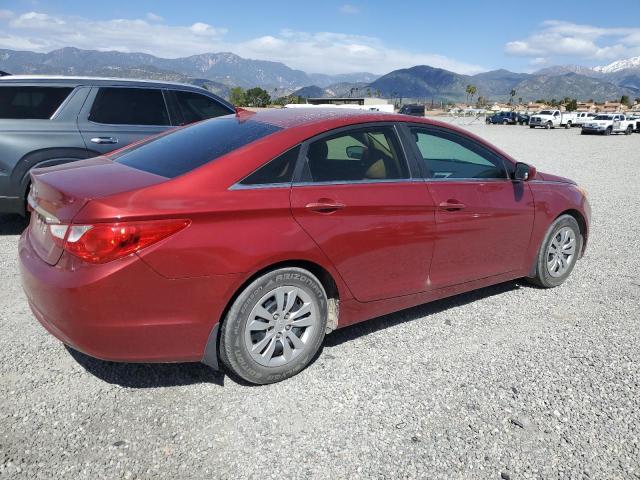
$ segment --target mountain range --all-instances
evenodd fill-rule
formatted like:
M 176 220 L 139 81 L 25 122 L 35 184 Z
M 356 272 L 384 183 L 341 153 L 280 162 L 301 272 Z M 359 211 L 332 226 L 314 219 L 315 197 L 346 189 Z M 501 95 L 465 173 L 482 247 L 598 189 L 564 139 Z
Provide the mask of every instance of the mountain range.
M 477 87 L 476 99 L 479 95 L 490 100 L 507 100 L 512 90 L 516 90 L 516 98 L 524 101 L 569 97 L 581 99 L 608 100 L 619 99 L 623 94 L 633 98 L 640 96 L 640 57 L 617 61 L 605 66 L 591 68 L 573 65 L 547 67 L 531 74 L 497 70 L 471 75 L 465 75 L 425 65 L 396 70 L 382 76 L 366 72 L 334 75 L 306 72 L 290 68 L 283 63 L 243 58 L 230 52 L 208 53 L 173 59 L 162 58 L 147 54 L 88 50 L 67 47 L 46 53 L 0 49 L 0 70 L 15 74 L 41 74 L 82 75 L 153 79 L 197 84 L 227 98 L 230 88 L 236 86 L 247 88 L 259 86 L 268 90 L 273 98 L 293 94 L 305 97 L 330 97 L 356 95 L 376 95 L 437 102 L 466 100 L 466 85 L 472 84 Z

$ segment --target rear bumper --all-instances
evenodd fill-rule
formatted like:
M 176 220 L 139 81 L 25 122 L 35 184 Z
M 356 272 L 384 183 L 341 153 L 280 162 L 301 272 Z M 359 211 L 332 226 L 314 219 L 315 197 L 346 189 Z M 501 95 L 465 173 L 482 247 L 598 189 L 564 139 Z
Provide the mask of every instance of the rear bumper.
M 135 255 L 102 265 L 88 265 L 65 253 L 56 266 L 50 266 L 40 259 L 30 246 L 28 229 L 21 237 L 19 245 L 20 267 L 23 287 L 34 315 L 49 332 L 64 343 L 88 355 L 105 360 L 131 362 L 182 362 L 202 360 L 210 333 L 218 321 L 236 285 L 237 275 L 230 275 L 173 280 L 160 276 Z

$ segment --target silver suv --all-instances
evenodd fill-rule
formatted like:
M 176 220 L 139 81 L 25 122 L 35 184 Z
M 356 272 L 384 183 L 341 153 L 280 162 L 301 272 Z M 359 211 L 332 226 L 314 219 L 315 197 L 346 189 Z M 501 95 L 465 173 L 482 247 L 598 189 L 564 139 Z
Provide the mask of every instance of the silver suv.
M 204 89 L 195 86 L 164 82 L 118 79 L 65 77 L 19 76 L 0 77 L 0 213 L 12 213 L 25 214 L 25 200 L 29 187 L 29 171 L 35 167 L 45 167 L 105 154 L 148 136 L 160 133 L 170 128 L 213 117 L 235 113 L 233 105 Z

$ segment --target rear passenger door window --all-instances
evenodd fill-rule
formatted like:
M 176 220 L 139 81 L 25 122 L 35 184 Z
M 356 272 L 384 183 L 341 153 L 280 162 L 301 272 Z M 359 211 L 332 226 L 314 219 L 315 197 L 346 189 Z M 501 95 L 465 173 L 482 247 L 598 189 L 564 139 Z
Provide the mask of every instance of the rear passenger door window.
M 319 139 L 310 143 L 307 152 L 307 164 L 306 181 L 317 182 L 351 182 L 374 181 L 404 179 L 409 177 L 409 172 L 396 135 L 392 127 L 372 127 L 363 129 L 351 130 Z
M 450 132 L 435 130 L 428 130 L 420 128 L 411 128 L 410 132 L 421 157 L 426 178 L 433 179 L 507 179 L 507 174 L 504 164 L 501 158 L 492 152 L 473 141 Z
M 233 113 L 225 106 L 213 99 L 204 95 L 193 92 L 181 91 L 174 91 L 178 113 L 178 123 L 184 125 L 203 120 Z
M 96 96 L 88 119 L 95 123 L 113 125 L 120 125 L 163 126 L 170 125 L 169 117 L 162 91 L 161 89 L 130 88 L 100 88 Z
M 78 117 L 78 125 L 88 151 L 90 155 L 105 154 L 139 140 L 162 132 L 170 128 L 171 122 L 165 100 L 165 93 L 162 88 L 144 88 L 109 86 L 107 87 L 93 87 Z

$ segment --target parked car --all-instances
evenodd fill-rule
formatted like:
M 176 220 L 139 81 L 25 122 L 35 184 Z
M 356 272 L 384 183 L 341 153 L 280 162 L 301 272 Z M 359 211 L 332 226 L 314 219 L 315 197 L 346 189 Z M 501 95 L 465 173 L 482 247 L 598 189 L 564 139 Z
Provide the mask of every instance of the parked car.
M 367 319 L 481 287 L 524 277 L 545 288 L 563 284 L 584 252 L 589 232 L 590 208 L 584 191 L 569 179 L 539 172 L 464 130 L 432 120 L 345 109 L 281 109 L 219 117 L 169 132 L 106 156 L 32 171 L 31 222 L 18 243 L 22 281 L 32 312 L 47 330 L 71 347 L 98 358 L 131 362 L 172 362 L 201 361 L 217 369 L 219 360 L 229 371 L 252 383 L 272 383 L 296 374 L 313 360 L 327 332 Z
M 584 123 L 589 121 L 593 119 L 597 114 L 592 112 L 580 112 L 576 114 L 576 119 L 574 125 L 575 126 L 579 126 L 581 127 Z
M 529 120 L 529 116 L 525 114 L 521 114 L 516 112 L 499 112 L 495 114 L 486 118 L 486 123 L 489 124 L 515 125 L 516 124 L 524 125 L 528 124 Z
M 562 112 L 559 110 L 544 110 L 532 116 L 529 123 L 530 128 L 541 127 L 549 129 L 563 126 L 568 129 L 577 121 L 577 114 L 572 112 Z
M 640 113 L 639 113 L 634 112 L 628 115 L 627 116 L 627 121 L 628 119 L 632 123 L 634 131 L 640 133 Z
M 425 105 L 412 104 L 410 105 L 404 105 L 400 108 L 399 113 L 401 114 L 414 116 L 425 117 Z
M 24 76 L 7 76 L 0 78 L 0 213 L 25 213 L 25 200 L 29 185 L 29 171 L 33 168 L 71 162 L 107 153 L 148 136 L 157 134 L 175 126 L 234 112 L 233 106 L 219 97 L 199 87 L 172 83 L 118 79 Z
M 590 134 L 594 133 L 606 135 L 609 135 L 613 133 L 623 133 L 627 135 L 633 133 L 634 127 L 633 122 L 627 120 L 625 114 L 599 114 L 589 121 L 583 124 L 581 134 Z

